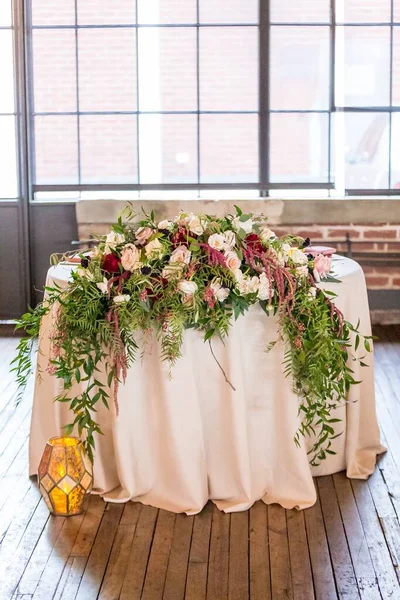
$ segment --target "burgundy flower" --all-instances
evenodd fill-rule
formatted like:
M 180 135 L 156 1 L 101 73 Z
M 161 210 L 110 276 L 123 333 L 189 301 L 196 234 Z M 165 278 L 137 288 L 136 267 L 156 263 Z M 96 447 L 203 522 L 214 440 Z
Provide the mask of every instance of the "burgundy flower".
M 185 229 L 181 228 L 180 228 L 177 233 L 175 233 L 172 237 L 172 244 L 176 247 L 182 245 L 188 246 L 190 244 L 189 243 L 187 239 L 188 233 Z
M 87 268 L 89 264 L 90 257 L 86 257 L 88 258 L 82 258 L 81 261 L 81 265 L 83 268 Z
M 252 252 L 258 252 L 260 253 L 264 251 L 261 241 L 258 235 L 254 233 L 253 233 L 246 235 L 245 241 L 248 246 L 254 251 Z
M 104 256 L 103 262 L 102 266 L 103 270 L 109 273 L 117 273 L 120 271 L 120 267 L 121 259 L 116 255 L 112 253 Z
M 145 288 L 149 299 L 156 301 L 162 299 L 163 295 L 163 290 L 159 290 L 156 292 L 151 288 Z M 168 281 L 167 279 L 160 276 L 155 276 L 150 279 L 156 283 L 160 283 L 162 284 L 162 288 L 164 288 L 168 285 Z

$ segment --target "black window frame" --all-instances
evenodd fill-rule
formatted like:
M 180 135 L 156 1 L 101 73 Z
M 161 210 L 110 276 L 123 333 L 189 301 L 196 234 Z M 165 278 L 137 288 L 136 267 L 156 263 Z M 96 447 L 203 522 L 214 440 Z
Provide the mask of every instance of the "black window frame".
M 399 190 L 391 188 L 392 115 L 400 111 L 400 107 L 393 106 L 392 90 L 393 74 L 393 32 L 396 27 L 400 28 L 400 22 L 394 22 L 394 0 L 390 0 L 391 8 L 391 18 L 389 22 L 382 23 L 366 22 L 336 22 L 336 0 L 329 0 L 330 17 L 329 22 L 271 22 L 271 0 L 259 0 L 259 23 L 201 23 L 199 19 L 199 4 L 201 0 L 196 0 L 197 16 L 197 23 L 163 24 L 139 24 L 137 17 L 138 8 L 136 3 L 136 23 L 131 25 L 79 25 L 77 17 L 78 0 L 75 0 L 75 25 L 32 25 L 31 5 L 33 0 L 26 0 L 24 20 L 25 54 L 25 83 L 23 87 L 26 129 L 25 133 L 27 138 L 23 144 L 28 150 L 26 158 L 26 170 L 28 175 L 30 200 L 35 199 L 35 195 L 42 193 L 77 192 L 127 192 L 153 191 L 158 192 L 195 190 L 199 192 L 209 190 L 251 190 L 258 191 L 261 197 L 268 197 L 272 191 L 320 190 L 328 195 L 337 194 L 332 166 L 332 143 L 333 121 L 335 114 L 352 112 L 374 113 L 381 112 L 389 114 L 389 156 L 388 165 L 389 189 L 343 189 L 345 196 L 399 196 Z M 127 114 L 136 114 L 138 126 L 137 140 L 138 182 L 115 184 L 106 183 L 90 184 L 36 184 L 34 180 L 35 174 L 33 83 L 32 44 L 32 29 L 74 29 L 77 49 L 77 31 L 82 28 L 118 28 L 131 27 L 137 31 L 143 27 L 194 27 L 197 32 L 197 111 L 140 111 L 138 106 L 136 111 L 127 111 Z M 199 34 L 201 27 L 257 27 L 259 32 L 259 104 L 257 111 L 201 111 L 199 104 Z M 324 26 L 329 27 L 330 62 L 329 67 L 329 105 L 327 109 L 315 110 L 288 110 L 270 109 L 270 67 L 269 63 L 271 39 L 271 27 L 291 27 Z M 390 27 L 390 104 L 386 106 L 336 106 L 335 98 L 336 31 L 338 27 L 375 26 Z M 236 182 L 200 183 L 200 142 L 199 129 L 200 115 L 207 112 L 211 114 L 258 114 L 259 122 L 258 137 L 259 159 L 259 180 L 255 182 Z M 140 182 L 139 145 L 139 115 L 144 114 L 154 114 L 197 114 L 197 125 L 198 181 L 191 183 L 155 183 L 148 184 Z M 270 126 L 272 113 L 319 113 L 328 115 L 328 165 L 327 182 L 272 182 L 270 170 Z M 138 37 L 136 34 L 136 76 L 138 81 Z M 79 97 L 76 114 L 79 122 L 79 114 L 93 114 L 79 111 Z M 118 112 L 106 111 L 99 114 L 118 114 Z M 78 125 L 78 153 L 79 151 L 79 123 Z

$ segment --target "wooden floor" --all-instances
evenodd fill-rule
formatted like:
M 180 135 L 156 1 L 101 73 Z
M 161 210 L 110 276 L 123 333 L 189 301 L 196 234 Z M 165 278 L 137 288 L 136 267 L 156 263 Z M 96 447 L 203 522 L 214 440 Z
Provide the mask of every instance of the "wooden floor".
M 27 451 L 32 390 L 28 390 L 24 400 L 17 410 L 12 407 L 16 388 L 8 364 L 16 344 L 12 338 L 0 338 L 0 600 L 95 600 L 133 600 L 141 598 L 147 600 L 224 600 L 337 599 L 400 599 L 400 327 L 387 327 L 376 330 L 381 339 L 375 346 L 377 407 L 383 441 L 389 450 L 379 461 L 378 468 L 368 481 L 348 480 L 343 473 L 316 479 L 319 499 L 316 505 L 305 511 L 287 511 L 277 505 L 267 506 L 258 501 L 248 512 L 224 514 L 209 503 L 199 515 L 188 517 L 133 503 L 122 504 L 105 504 L 99 497 L 93 496 L 86 514 L 68 519 L 49 516 L 35 483 L 27 477 Z

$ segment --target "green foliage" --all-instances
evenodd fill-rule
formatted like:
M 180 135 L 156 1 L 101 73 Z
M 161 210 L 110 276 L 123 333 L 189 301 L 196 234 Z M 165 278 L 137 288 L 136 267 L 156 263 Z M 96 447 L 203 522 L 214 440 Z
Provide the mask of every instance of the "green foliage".
M 180 357 L 184 332 L 188 327 L 198 330 L 210 344 L 214 337 L 225 338 L 233 321 L 244 315 L 252 304 L 259 303 L 266 315 L 278 315 L 281 333 L 287 344 L 284 362 L 284 373 L 292 378 L 294 390 L 298 397 L 302 421 L 294 441 L 299 444 L 300 436 L 316 435 L 310 454 L 311 463 L 316 464 L 332 452 L 332 441 L 338 434 L 334 426 L 338 420 L 331 417 L 332 411 L 346 400 L 350 387 L 356 384 L 350 365 L 352 341 L 357 352 L 362 341 L 366 351 L 370 351 L 370 337 L 362 337 L 357 327 L 342 321 L 341 314 L 334 310 L 328 292 L 314 294 L 313 261 L 306 258 L 297 263 L 287 251 L 287 244 L 300 249 L 303 240 L 294 236 L 263 238 L 264 216 L 246 214 L 237 206 L 235 215 L 220 217 L 183 213 L 174 221 L 158 226 L 153 212 L 132 225 L 135 213 L 129 205 L 120 217 L 107 238 L 103 237 L 95 254 L 73 273 L 67 288 L 47 287 L 45 301 L 21 317 L 17 327 L 25 330 L 28 337 L 21 339 L 13 365 L 21 396 L 32 370 L 32 351 L 44 316 L 55 320 L 48 370 L 63 382 L 63 392 L 54 400 L 68 403 L 73 414 L 73 421 L 64 428 L 67 435 L 76 432 L 82 439 L 92 461 L 96 434 L 102 434 L 95 417 L 99 401 L 108 408 L 117 401 L 117 388 L 128 368 L 138 357 L 138 340 L 155 331 L 161 350 L 161 358 L 172 367 Z M 223 252 L 211 248 L 208 241 L 214 233 L 226 240 L 227 246 Z M 241 268 L 229 270 L 224 262 L 233 248 Z M 124 268 L 122 260 L 124 252 L 130 252 L 132 264 Z M 181 250 L 187 254 L 181 262 L 173 260 L 172 255 Z M 271 290 L 260 294 L 262 277 Z M 271 342 L 265 350 L 271 351 L 276 342 Z M 185 292 L 188 286 L 194 288 L 192 293 Z M 299 264 L 307 272 L 299 273 Z M 249 286 L 254 279 L 256 288 Z
M 311 464 L 315 465 L 326 458 L 326 454 L 334 454 L 331 441 L 340 435 L 332 425 L 340 421 L 331 417 L 332 411 L 345 403 L 351 386 L 360 383 L 354 379 L 352 370 L 349 365 L 349 349 L 353 345 L 351 335 L 356 334 L 355 350 L 357 350 L 361 333 L 349 323 L 344 321 L 341 329 L 338 315 L 332 316 L 329 304 L 323 292 L 318 292 L 315 299 L 311 300 L 302 290 L 298 290 L 292 312 L 283 311 L 280 318 L 281 328 L 287 343 L 284 361 L 284 373 L 292 378 L 294 391 L 300 400 L 299 408 L 302 418 L 301 426 L 295 436 L 295 442 L 299 444 L 299 436 L 316 436 L 316 440 L 309 451 Z M 364 344 L 369 347 L 370 336 L 364 336 Z M 361 366 L 367 366 L 361 361 Z

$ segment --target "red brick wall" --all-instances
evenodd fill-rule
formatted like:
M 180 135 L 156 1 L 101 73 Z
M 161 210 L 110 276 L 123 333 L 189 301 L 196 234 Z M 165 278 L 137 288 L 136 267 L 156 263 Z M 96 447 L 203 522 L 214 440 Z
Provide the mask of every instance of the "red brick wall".
M 389 265 L 388 256 L 392 253 L 400 253 L 400 222 L 399 224 L 359 225 L 331 225 L 327 224 L 321 225 L 313 224 L 302 226 L 297 225 L 279 226 L 273 228 L 277 235 L 292 234 L 310 238 L 314 245 L 322 244 L 336 247 L 339 253 L 347 252 L 347 244 L 341 243 L 346 239 L 346 234 L 350 234 L 350 239 L 356 243 L 352 245 L 352 250 L 362 264 L 366 279 L 368 289 L 400 289 L 400 267 Z M 368 254 L 382 254 L 382 265 L 376 266 L 370 266 L 362 262 L 368 262 Z M 361 258 L 357 254 L 361 252 L 365 256 Z
M 199 4 L 201 23 L 255 23 L 247 27 L 202 27 L 199 32 L 200 56 L 200 110 L 258 110 L 258 0 L 201 0 Z M 277 109 L 327 109 L 329 105 L 329 27 L 280 27 L 271 28 L 271 107 Z M 94 28 L 78 30 L 79 109 L 85 111 L 128 111 L 137 109 L 136 84 L 136 29 L 100 29 Z M 154 28 L 139 29 L 140 110 L 197 110 L 197 74 L 196 51 L 197 32 L 195 28 Z M 258 121 L 256 115 L 201 115 L 200 120 L 201 182 L 254 182 L 258 176 Z M 326 181 L 328 166 L 328 120 L 326 115 L 306 114 L 272 114 L 270 141 L 271 181 Z M 75 34 L 73 29 L 42 29 L 33 31 L 35 111 L 73 111 L 77 109 Z M 80 130 L 82 157 L 82 183 L 117 182 L 120 170 L 120 182 L 137 181 L 136 127 L 122 115 L 115 128 L 100 114 L 85 122 Z M 151 127 L 141 126 L 141 146 L 147 146 L 139 158 L 146 175 L 143 181 L 149 183 L 195 182 L 197 178 L 197 117 L 183 116 L 160 119 L 159 134 L 153 139 Z M 346 67 L 354 69 L 345 76 L 347 99 L 351 104 L 386 105 L 389 99 L 389 27 L 346 27 Z M 346 138 L 343 150 L 351 156 L 346 165 L 348 187 L 388 187 L 388 115 L 348 114 L 345 122 Z M 68 116 L 37 117 L 36 138 L 37 183 L 76 183 L 78 179 L 78 120 Z M 134 25 L 136 17 L 134 0 L 77 0 L 78 24 Z M 138 0 L 139 23 L 195 23 L 197 17 L 195 0 Z M 271 21 L 329 23 L 329 0 L 271 0 Z M 75 25 L 75 4 L 73 0 L 33 0 L 33 25 Z M 348 22 L 386 22 L 390 20 L 390 0 L 345 0 L 343 14 L 336 14 Z M 395 26 L 393 36 L 393 104 L 400 103 L 400 32 Z M 395 114 L 393 118 L 392 152 L 393 184 L 400 182 L 399 143 L 400 121 Z M 155 72 L 158 77 L 157 91 L 142 81 L 153 78 Z M 101 137 L 114 136 L 113 144 L 101 142 Z M 400 19 L 399 3 L 395 2 L 395 18 Z M 147 147 L 152 143 L 155 147 L 154 155 Z M 355 89 L 348 91 L 355 79 Z M 156 164 L 152 175 L 152 161 Z

